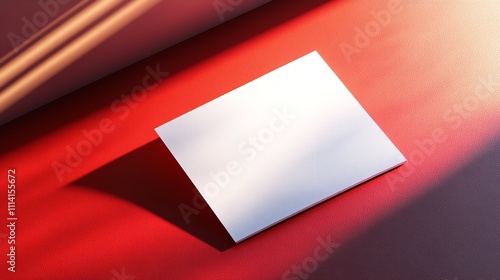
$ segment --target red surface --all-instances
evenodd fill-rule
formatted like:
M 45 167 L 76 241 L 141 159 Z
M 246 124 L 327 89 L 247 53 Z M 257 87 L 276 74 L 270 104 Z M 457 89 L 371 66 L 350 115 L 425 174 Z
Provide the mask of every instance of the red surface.
M 388 7 L 392 1 L 318 1 L 276 1 L 135 64 L 1 127 L 0 172 L 6 174 L 8 168 L 16 168 L 17 174 L 16 274 L 7 271 L 6 228 L 0 230 L 1 251 L 4 259 L 0 267 L 1 279 L 127 279 L 127 275 L 140 279 L 282 279 L 301 279 L 299 274 L 284 274 L 314 255 L 319 238 L 341 244 L 302 279 L 315 279 L 500 279 L 499 207 L 500 159 L 499 125 L 500 103 L 500 4 L 496 1 L 427 1 L 402 1 L 386 26 L 348 60 L 340 48 L 342 43 L 355 44 L 356 27 L 363 28 L 374 19 L 370 11 L 378 12 Z M 193 188 L 153 130 L 157 126 L 313 50 L 317 50 L 389 137 L 409 160 L 404 166 L 324 203 L 235 246 L 208 208 L 203 209 L 186 225 L 177 207 L 181 202 L 192 206 Z M 53 169 L 54 162 L 65 163 L 69 148 L 74 149 L 86 139 L 83 131 L 95 130 L 103 120 L 111 123 L 112 132 L 103 134 L 101 142 L 59 179 Z M 148 66 L 154 69 L 157 65 L 169 75 L 141 101 L 130 103 L 127 112 L 114 110 L 111 104 L 125 105 L 123 98 L 136 86 L 141 85 Z M 7 205 L 2 197 L 0 219 L 5 222 Z M 453 110 L 464 106 L 469 109 L 461 114 Z M 484 79 L 491 81 L 488 87 L 481 86 Z M 482 100 L 475 97 L 476 92 L 484 94 Z

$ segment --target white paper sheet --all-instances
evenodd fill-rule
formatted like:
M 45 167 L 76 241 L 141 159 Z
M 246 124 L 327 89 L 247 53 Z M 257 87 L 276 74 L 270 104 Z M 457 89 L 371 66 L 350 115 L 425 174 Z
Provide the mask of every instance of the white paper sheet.
M 157 132 L 235 241 L 239 242 L 297 213 L 395 167 L 406 161 L 404 157 L 360 105 L 316 51 L 312 52 L 169 122 L 157 128 Z

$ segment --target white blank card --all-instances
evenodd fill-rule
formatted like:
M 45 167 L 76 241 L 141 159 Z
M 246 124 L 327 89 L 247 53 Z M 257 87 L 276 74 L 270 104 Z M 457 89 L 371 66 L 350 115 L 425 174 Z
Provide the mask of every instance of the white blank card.
M 156 131 L 234 240 L 238 242 L 314 205 L 406 162 L 404 157 L 351 94 L 317 52 L 312 52 L 193 110 L 157 128 Z

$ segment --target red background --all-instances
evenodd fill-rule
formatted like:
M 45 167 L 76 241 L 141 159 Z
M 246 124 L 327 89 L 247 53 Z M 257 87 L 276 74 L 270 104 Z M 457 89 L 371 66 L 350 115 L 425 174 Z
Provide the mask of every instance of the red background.
M 9 167 L 17 170 L 17 222 L 16 273 L 7 272 L 6 227 L 0 230 L 2 263 L 0 267 L 1 279 L 119 279 L 122 273 L 141 279 L 280 279 L 285 272 L 314 254 L 319 238 L 330 239 L 341 245 L 309 275 L 307 279 L 500 279 L 500 169 L 499 115 L 500 111 L 500 4 L 496 1 L 401 1 L 401 10 L 362 48 L 347 59 L 340 47 L 341 43 L 355 44 L 356 27 L 363 28 L 373 20 L 372 13 L 387 9 L 389 1 L 275 1 L 106 77 L 1 127 L 0 168 L 4 175 Z M 192 206 L 193 186 L 152 129 L 313 50 L 317 50 L 382 129 L 409 160 L 404 166 L 323 203 L 235 246 L 209 209 L 203 209 L 186 225 L 177 207 L 181 202 Z M 53 162 L 65 163 L 68 145 L 74 149 L 85 137 L 82 130 L 97 129 L 102 119 L 110 119 L 115 128 L 75 167 L 58 179 L 52 167 Z M 146 65 L 154 69 L 158 64 L 169 76 L 132 108 L 122 120 L 110 105 L 142 83 Z M 430 140 L 437 131 L 444 135 L 438 141 Z M 490 93 L 481 80 L 490 80 Z M 7 209 L 6 200 L 1 199 L 0 209 Z M 475 96 L 479 92 L 486 96 L 480 100 Z M 453 110 L 465 107 L 462 115 Z M 4 222 L 7 210 L 0 210 Z

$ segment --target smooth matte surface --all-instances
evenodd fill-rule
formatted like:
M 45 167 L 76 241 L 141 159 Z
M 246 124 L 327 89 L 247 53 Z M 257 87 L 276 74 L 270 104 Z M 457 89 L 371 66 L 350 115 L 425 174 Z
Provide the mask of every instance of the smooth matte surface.
M 364 110 L 316 51 L 312 52 L 181 116 L 157 128 L 157 132 L 235 241 L 240 241 L 292 215 L 366 180 L 403 163 L 405 158 Z
M 150 8 L 128 22 L 85 54 L 42 84 L 33 89 L 23 98 L 15 103 L 5 111 L 0 113 L 0 125 L 5 123 L 64 95 L 173 45 L 207 30 L 268 2 L 270 0 L 248 0 L 242 1 L 208 0 L 186 1 L 162 1 L 149 0 L 143 1 Z M 68 26 L 70 21 L 96 1 L 76 0 L 57 1 L 53 0 L 42 0 L 40 1 L 4 1 L 0 10 L 0 69 L 10 61 L 21 58 L 37 42 L 50 37 L 57 28 Z M 117 7 L 100 19 L 84 21 L 76 26 L 83 29 L 87 26 L 98 27 L 107 19 L 117 13 L 128 1 L 108 1 L 115 3 Z M 12 54 L 14 47 L 11 42 L 18 42 L 21 38 L 32 43 Z M 29 59 L 23 58 L 23 63 L 30 72 L 39 63 L 31 63 Z M 69 43 L 80 38 L 80 34 L 56 47 L 63 50 Z M 65 12 L 74 8 L 79 8 L 66 16 Z M 34 32 L 31 36 L 24 38 L 23 33 Z M 14 34 L 21 37 L 9 39 Z M 15 79 L 23 79 L 24 74 Z M 48 55 L 42 61 L 52 57 Z M 51 27 L 45 32 L 44 27 Z
M 495 0 L 419 1 L 402 1 L 389 23 L 356 52 L 346 57 L 339 46 L 345 42 L 355 47 L 356 28 L 363 28 L 374 19 L 372 13 L 387 9 L 389 1 L 304 0 L 275 0 L 255 10 L 116 73 L 0 127 L 0 176 L 6 176 L 8 168 L 18 168 L 18 197 L 19 222 L 17 247 L 18 271 L 7 275 L 6 262 L 1 266 L 0 278 L 13 279 L 232 279 L 301 279 L 292 269 L 297 268 L 310 279 L 426 279 L 432 280 L 500 279 L 499 255 L 500 147 L 500 3 Z M 211 210 L 199 199 L 200 195 L 156 134 L 154 128 L 312 51 L 318 51 L 368 113 L 409 160 L 404 165 L 337 196 L 235 246 L 232 240 Z M 96 131 L 102 121 L 109 121 L 112 129 L 103 134 L 101 142 L 77 164 L 67 165 L 68 147 L 74 149 L 87 138 L 81 131 Z M 154 67 L 172 74 L 140 100 L 128 98 L 133 88 L 142 84 L 146 66 Z M 316 250 L 321 245 L 318 240 L 329 241 L 340 246 L 331 249 L 328 255 L 321 249 L 315 272 L 308 273 L 302 268 L 305 262 L 311 272 Z M 7 254 L 7 228 L 3 224 L 0 230 L 0 253 Z M 6 222 L 6 184 L 0 194 L 0 219 Z M 55 161 L 69 167 L 59 181 L 52 166 Z M 178 206 L 188 206 L 194 209 L 185 221 Z M 117 104 L 121 111 L 112 111 L 111 104 Z

